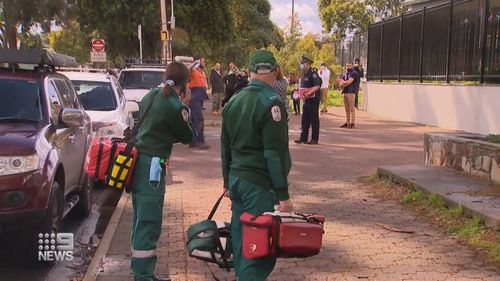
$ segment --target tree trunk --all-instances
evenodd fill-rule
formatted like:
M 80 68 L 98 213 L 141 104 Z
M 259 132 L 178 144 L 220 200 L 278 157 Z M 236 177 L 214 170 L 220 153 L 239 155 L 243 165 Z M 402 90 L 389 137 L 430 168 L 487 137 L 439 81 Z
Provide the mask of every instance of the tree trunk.
M 6 23 L 6 31 L 4 40 L 4 48 L 17 49 L 17 25 L 13 25 L 9 23 Z

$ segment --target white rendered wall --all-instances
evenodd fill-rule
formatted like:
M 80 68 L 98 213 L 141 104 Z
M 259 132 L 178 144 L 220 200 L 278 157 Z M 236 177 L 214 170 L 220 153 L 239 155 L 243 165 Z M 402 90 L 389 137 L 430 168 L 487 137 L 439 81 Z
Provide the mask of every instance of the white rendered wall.
M 363 109 L 371 113 L 391 119 L 420 123 L 450 129 L 483 134 L 500 134 L 500 86 L 489 86 L 485 85 L 475 86 L 419 84 L 364 82 L 363 87 Z

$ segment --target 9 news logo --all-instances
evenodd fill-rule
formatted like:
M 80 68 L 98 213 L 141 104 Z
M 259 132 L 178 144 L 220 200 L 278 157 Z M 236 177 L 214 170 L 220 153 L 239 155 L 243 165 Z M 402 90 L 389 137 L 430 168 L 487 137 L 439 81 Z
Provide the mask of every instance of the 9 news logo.
M 62 261 L 72 261 L 74 257 L 73 255 L 74 243 L 74 237 L 73 233 L 39 233 L 38 236 L 38 260 L 47 262 Z

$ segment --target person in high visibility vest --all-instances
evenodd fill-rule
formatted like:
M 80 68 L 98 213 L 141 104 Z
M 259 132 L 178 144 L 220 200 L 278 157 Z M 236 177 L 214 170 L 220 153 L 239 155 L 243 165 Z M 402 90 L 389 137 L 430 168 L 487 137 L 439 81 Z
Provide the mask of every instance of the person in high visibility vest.
M 292 203 L 289 197 L 287 176 L 291 167 L 291 160 L 288 142 L 288 116 L 283 99 L 278 96 L 272 85 L 276 78 L 277 63 L 272 53 L 268 51 L 260 50 L 251 55 L 250 62 L 251 81 L 248 85 L 233 96 L 225 106 L 222 121 L 221 144 L 222 167 L 224 182 L 224 188 L 228 190 L 232 203 L 231 236 L 235 270 L 238 281 L 264 281 L 272 271 L 276 262 L 276 258 L 271 256 L 255 259 L 246 259 L 242 254 L 242 224 L 239 218 L 244 211 L 255 215 L 274 211 L 274 205 L 279 204 L 280 211 L 287 212 L 292 211 Z
M 155 275 L 157 256 L 156 250 L 162 227 L 162 217 L 165 188 L 166 164 L 172 152 L 173 143 L 181 142 L 188 145 L 193 139 L 193 133 L 190 123 L 190 117 L 188 107 L 181 101 L 181 97 L 185 95 L 190 74 L 186 66 L 177 62 L 172 62 L 167 66 L 165 87 L 151 90 L 142 100 L 138 118 L 144 118 L 137 135 L 137 144 L 138 158 L 134 170 L 132 186 L 133 219 L 131 240 L 132 246 L 131 269 L 135 281 L 150 281 L 171 280 L 167 278 L 160 278 Z

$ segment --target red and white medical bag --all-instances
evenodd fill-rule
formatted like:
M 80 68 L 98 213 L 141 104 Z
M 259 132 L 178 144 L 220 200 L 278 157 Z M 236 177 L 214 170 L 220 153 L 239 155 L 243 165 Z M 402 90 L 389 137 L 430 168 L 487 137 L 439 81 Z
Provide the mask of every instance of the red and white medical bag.
M 254 215 L 246 212 L 241 215 L 240 220 L 243 225 L 243 238 L 242 253 L 245 258 L 250 259 L 254 259 L 268 256 L 272 256 L 284 258 L 302 258 L 312 256 L 319 253 L 322 245 L 323 227 L 325 217 L 321 215 L 308 215 L 292 213 L 283 213 L 279 212 L 269 213 L 264 213 L 260 215 Z

